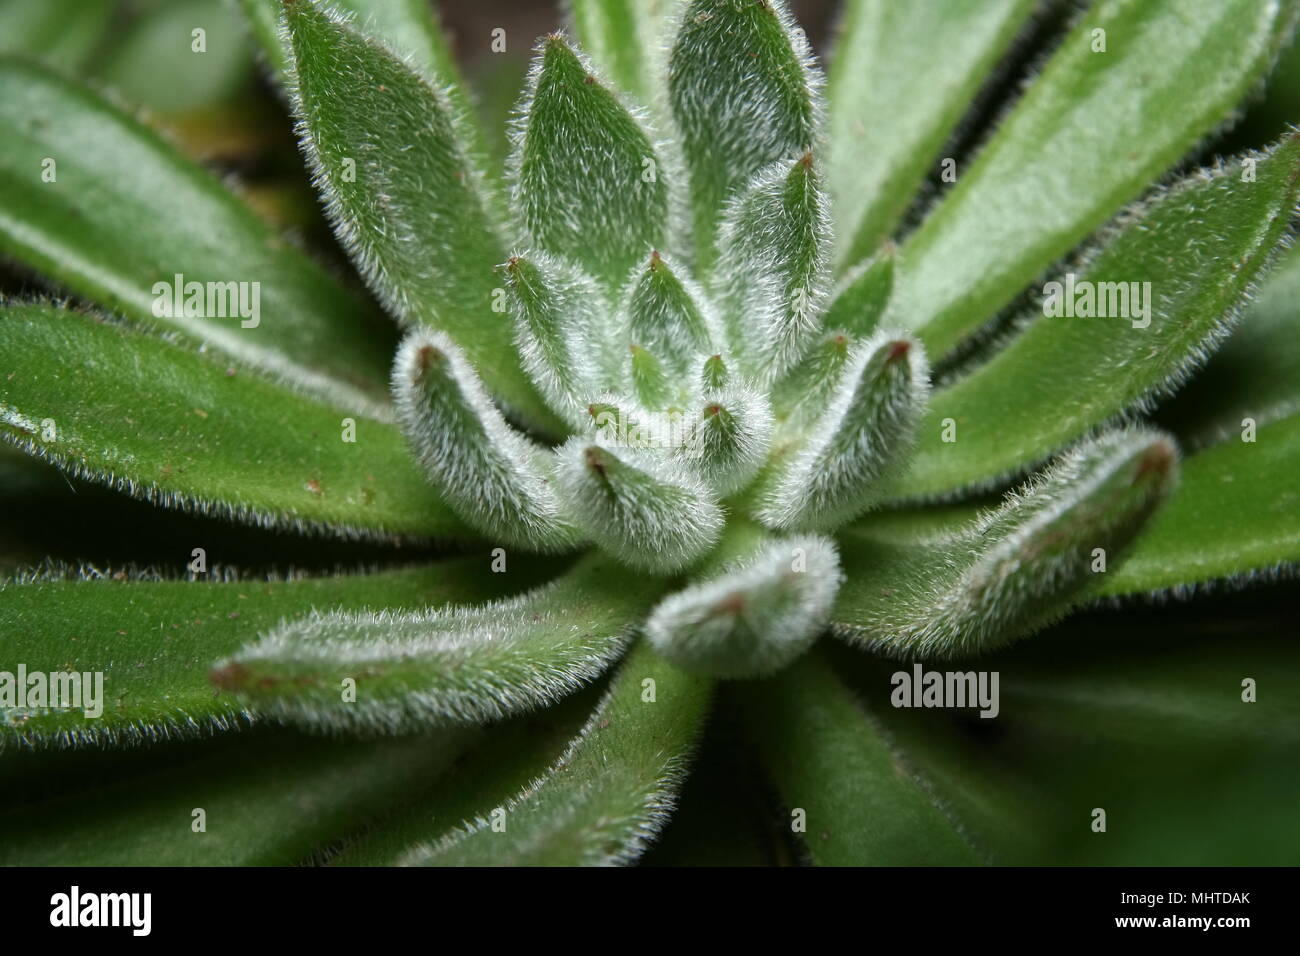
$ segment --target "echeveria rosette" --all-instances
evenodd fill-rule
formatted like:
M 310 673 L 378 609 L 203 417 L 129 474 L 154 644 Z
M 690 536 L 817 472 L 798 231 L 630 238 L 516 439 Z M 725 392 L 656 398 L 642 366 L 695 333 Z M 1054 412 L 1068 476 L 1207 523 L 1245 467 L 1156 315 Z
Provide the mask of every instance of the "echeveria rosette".
M 1268 354 L 1274 379 L 1300 380 L 1282 342 L 1296 319 L 1283 294 L 1246 307 L 1288 240 L 1300 191 L 1300 136 L 1163 181 L 1259 84 L 1295 24 L 1296 2 L 1129 0 L 1083 11 L 948 188 L 897 246 L 889 240 L 992 70 L 1035 19 L 1030 0 L 988 0 L 935 24 L 921 5 L 850 0 L 827 78 L 783 3 L 571 1 L 572 30 L 539 40 L 503 156 L 495 156 L 437 27 L 415 3 L 243 0 L 296 118 L 300 144 L 340 243 L 404 335 L 385 381 L 363 329 L 377 318 L 364 298 L 272 233 L 229 191 L 100 96 L 36 65 L 0 62 L 0 128 L 14 144 L 1 161 L 0 248 L 108 313 L 38 301 L 6 301 L 1 322 L 0 435 L 71 474 L 156 503 L 258 525 L 392 545 L 452 542 L 481 555 L 396 570 L 276 580 L 132 570 L 105 581 L 54 569 L 17 572 L 0 591 L 0 663 L 105 673 L 111 693 L 99 720 L 48 707 L 6 711 L 0 741 L 40 749 L 178 739 L 230 766 L 210 800 L 235 822 L 215 841 L 184 841 L 154 822 L 212 771 L 200 760 L 169 771 L 138 806 L 126 773 L 81 828 L 129 835 L 56 844 L 76 860 L 239 863 L 320 859 L 372 865 L 628 863 L 640 858 L 679 801 L 715 697 L 751 743 L 782 803 L 815 816 L 801 852 L 818 863 L 960 862 L 1029 859 L 1053 838 L 1014 847 L 1006 820 L 1033 803 L 1021 787 L 935 729 L 881 709 L 881 665 L 993 654 L 1014 670 L 1025 638 L 1101 598 L 1188 592 L 1287 572 L 1300 558 L 1300 509 L 1282 488 L 1300 465 L 1300 406 L 1290 388 L 1237 391 L 1150 422 L 1249 313 L 1234 362 Z M 164 273 L 258 274 L 273 306 L 247 335 L 212 317 L 156 314 L 143 293 Z M 1087 283 L 1152 290 L 1122 316 L 1061 318 L 1016 296 L 1065 274 Z M 55 805 L 0 857 L 37 862 L 61 820 Z M 1012 687 L 1043 727 L 1071 725 L 1024 680 Z M 67 154 L 56 189 L 29 184 L 42 156 Z M 1294 290 L 1300 259 L 1288 256 L 1273 287 Z M 251 721 L 326 732 L 295 750 L 290 732 Z M 927 52 L 938 29 L 953 47 L 938 65 Z M 314 807 L 310 821 L 248 807 Z M 1224 428 L 1240 417 L 1255 423 L 1249 443 Z M 220 617 L 233 588 L 241 609 Z M 345 420 L 357 441 L 333 440 Z

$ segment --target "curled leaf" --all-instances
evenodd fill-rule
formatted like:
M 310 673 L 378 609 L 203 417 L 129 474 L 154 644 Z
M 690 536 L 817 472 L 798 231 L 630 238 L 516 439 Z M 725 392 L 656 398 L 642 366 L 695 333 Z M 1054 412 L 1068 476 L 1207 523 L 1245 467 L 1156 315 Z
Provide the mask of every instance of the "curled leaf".
M 395 362 L 393 387 L 399 422 L 417 459 L 456 514 L 487 535 L 505 543 L 542 550 L 564 549 L 575 543 L 574 529 L 562 518 L 547 476 L 549 457 L 545 450 L 509 426 L 493 403 L 463 352 L 445 334 L 416 332 L 406 339 Z
M 622 457 L 577 435 L 556 451 L 555 491 L 567 517 L 590 539 L 628 566 L 658 573 L 674 572 L 699 558 L 718 540 L 725 522 L 720 507 L 705 486 L 682 469 L 630 450 Z
M 903 464 L 914 440 L 914 429 L 928 396 L 928 368 L 923 351 L 913 340 L 880 333 L 858 348 L 847 361 L 835 390 L 805 439 L 781 451 L 759 490 L 755 515 L 767 526 L 779 529 L 830 529 L 861 514 L 878 500 L 883 486 Z
M 842 577 L 835 543 L 817 535 L 768 540 L 757 552 L 724 568 L 721 572 L 667 597 L 653 610 L 645 625 L 646 636 L 656 651 L 687 671 L 723 678 L 753 678 L 773 673 L 806 651 L 825 626 Z
M 644 580 L 632 583 L 612 575 L 607 559 L 588 557 L 555 582 L 519 596 L 480 605 L 442 608 L 328 611 L 283 624 L 217 665 L 210 677 L 219 690 L 233 692 L 249 709 L 316 729 L 401 732 L 439 724 L 483 723 L 550 704 L 598 677 L 623 650 L 637 620 L 658 594 L 658 585 Z
M 845 640 L 898 656 L 925 658 L 989 651 L 1046 625 L 1067 612 L 1106 570 L 1118 565 L 1129 546 L 1173 488 L 1178 474 L 1178 454 L 1172 441 L 1156 431 L 1134 429 L 1109 432 L 1075 447 L 995 509 L 961 530 L 925 544 L 909 546 L 861 536 L 841 541 L 851 586 L 842 590 L 832 629 Z

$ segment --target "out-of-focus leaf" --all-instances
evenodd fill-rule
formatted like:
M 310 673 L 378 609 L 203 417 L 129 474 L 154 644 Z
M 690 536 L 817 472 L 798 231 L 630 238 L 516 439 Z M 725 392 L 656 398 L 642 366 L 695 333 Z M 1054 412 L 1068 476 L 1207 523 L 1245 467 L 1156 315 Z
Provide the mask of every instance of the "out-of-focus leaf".
M 81 67 L 104 39 L 112 16 L 115 0 L 4 0 L 0 5 L 0 53 L 13 53 L 36 57 L 65 72 L 74 72 Z
M 0 239 L 0 249 L 87 298 L 141 320 L 169 323 L 235 357 L 341 401 L 367 400 L 374 407 L 385 395 L 391 339 L 370 304 L 333 278 L 270 228 L 231 192 L 151 131 L 92 93 L 26 61 L 0 60 Z M 203 297 L 190 309 L 186 284 L 203 283 Z M 244 283 L 244 317 L 227 283 Z
M 254 75 L 251 52 L 236 10 L 225 0 L 168 0 L 142 12 L 115 41 L 95 71 L 97 78 L 133 103 L 168 115 L 205 108 L 229 101 L 251 85 Z
M 946 139 L 951 135 L 995 63 L 1004 54 L 1034 8 L 1034 0 L 949 0 L 941 3 L 888 0 L 848 0 L 844 22 L 832 53 L 827 86 L 830 142 L 829 180 L 838 228 L 837 265 L 842 269 L 869 256 L 894 230 Z
M 621 89 L 635 96 L 639 102 L 650 105 L 655 95 L 654 65 L 659 55 L 656 49 L 664 23 L 673 5 L 672 0 L 566 0 L 565 7 L 579 43 L 597 62 Z
M 1239 438 L 1248 417 L 1258 426 L 1300 410 L 1300 245 L 1284 254 L 1228 341 L 1178 394 L 1157 412 L 1157 421 L 1178 435 L 1183 444 L 1197 447 L 1227 438 Z
M 821 654 L 814 652 L 800 659 L 772 680 L 745 688 L 745 711 L 761 758 L 790 814 L 790 824 L 814 864 L 836 866 L 895 865 L 968 865 L 980 862 L 978 854 L 963 838 L 957 825 L 936 804 L 923 781 L 888 742 L 880 723 L 838 679 Z
M 188 759 L 173 759 L 145 774 L 101 788 L 69 793 L 34 808 L 21 807 L 0 816 L 6 838 L 0 846 L 0 865 L 45 866 L 211 866 L 290 865 L 310 862 L 316 851 L 401 805 L 412 791 L 427 788 L 465 745 L 464 731 L 441 731 L 435 735 L 366 741 L 311 738 L 284 731 L 254 732 L 187 751 Z

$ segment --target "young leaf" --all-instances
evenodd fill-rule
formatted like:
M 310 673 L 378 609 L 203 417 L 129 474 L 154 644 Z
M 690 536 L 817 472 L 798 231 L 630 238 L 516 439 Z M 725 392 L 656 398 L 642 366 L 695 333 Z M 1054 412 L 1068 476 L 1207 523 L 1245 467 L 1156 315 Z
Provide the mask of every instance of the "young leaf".
M 820 186 L 810 152 L 792 164 L 783 161 L 768 167 L 728 206 L 719 237 L 719 283 L 724 290 L 728 328 L 733 353 L 750 363 L 751 374 L 769 381 L 788 371 L 802 356 L 821 327 L 819 316 L 826 293 L 831 229 L 826 198 Z
M 859 336 L 868 336 L 874 332 L 892 294 L 896 260 L 894 247 L 890 244 L 876 256 L 857 265 L 847 273 L 834 290 L 822 319 L 822 324 L 826 329 L 840 330 Z
M 838 226 L 836 264 L 841 269 L 868 256 L 893 233 L 932 165 L 981 87 L 1034 9 L 1034 0 L 964 0 L 942 4 L 872 0 L 849 0 L 831 59 L 827 82 L 829 149 L 828 176 Z
M 743 688 L 744 713 L 762 761 L 794 823 L 800 823 L 803 848 L 813 863 L 826 866 L 901 865 L 973 865 L 983 861 L 966 841 L 959 826 L 938 807 L 924 778 L 918 776 L 893 748 L 877 720 L 838 678 L 817 652 L 804 656 L 771 681 Z
M 57 866 L 291 866 L 311 862 L 319 848 L 369 825 L 401 805 L 412 791 L 428 787 L 467 744 L 466 735 L 443 730 L 434 735 L 363 741 L 321 739 L 279 730 L 272 732 L 254 731 L 188 748 L 184 755 L 169 753 L 154 771 L 100 788 L 76 790 L 31 808 L 21 806 L 0 815 L 6 838 L 0 846 L 0 865 Z
M 740 491 L 751 482 L 767 457 L 772 442 L 773 418 L 767 399 L 757 390 L 743 386 L 718 389 L 710 395 L 687 433 L 685 442 L 674 449 L 674 457 L 691 470 L 719 496 L 724 497 Z
M 880 333 L 856 349 L 846 363 L 835 392 L 804 440 L 781 449 L 757 493 L 756 517 L 771 528 L 818 530 L 831 529 L 856 517 L 878 501 L 881 487 L 903 464 L 913 444 L 915 427 L 928 395 L 928 368 L 923 352 L 913 341 Z
M 841 380 L 858 339 L 838 330 L 824 332 L 819 340 L 815 341 L 799 363 L 771 386 L 771 394 L 779 431 L 782 436 L 801 436 L 809 430 L 830 403 Z
M 669 573 L 686 566 L 707 552 L 720 536 L 725 519 L 717 502 L 704 485 L 678 467 L 639 455 L 630 448 L 624 459 L 578 435 L 557 450 L 554 483 L 563 512 L 587 537 L 627 566 L 655 573 Z
M 682 3 L 668 66 L 668 97 L 690 183 L 690 231 L 694 238 L 697 272 L 704 277 L 711 273 L 715 259 L 715 233 L 724 203 L 769 164 L 802 153 L 815 146 L 820 119 L 815 105 L 820 85 L 804 35 L 789 15 L 782 0 L 767 0 L 761 3 L 737 3 L 732 0 L 693 0 Z
M 631 113 L 599 82 L 590 65 L 558 34 L 542 40 L 517 123 L 514 161 L 515 203 L 521 211 L 528 241 L 547 251 L 579 263 L 613 292 L 622 289 L 633 266 L 664 241 L 668 214 L 668 194 L 653 144 L 641 118 Z
M 546 450 L 512 428 L 496 408 L 463 352 L 445 334 L 416 332 L 405 341 L 395 361 L 393 388 L 399 422 L 415 455 L 449 506 L 464 520 L 485 535 L 510 545 L 548 551 L 571 547 L 576 539 L 573 528 L 561 515 L 548 478 L 549 456 Z
M 1300 497 L 1295 480 L 1300 471 L 1300 412 L 1259 427 L 1251 442 L 1242 441 L 1240 435 L 1191 455 L 1184 463 L 1182 481 L 1168 504 L 1151 522 L 1124 563 L 1103 579 L 1096 594 L 1110 596 L 1167 590 L 1184 595 L 1211 581 L 1244 581 L 1300 564 Z
M 357 25 L 363 32 L 378 38 L 418 67 L 436 87 L 443 88 L 456 109 L 459 127 L 472 149 L 489 159 L 494 159 L 483 124 L 473 121 L 476 111 L 470 89 L 461 74 L 449 42 L 436 14 L 435 6 L 425 0 L 331 0 L 337 9 L 355 15 Z M 264 54 L 275 69 L 279 83 L 287 87 L 285 73 L 291 65 L 292 47 L 281 27 L 281 12 L 285 6 L 284 0 L 240 0 L 246 16 Z
M 0 635 L 0 661 L 24 663 L 29 672 L 103 674 L 102 715 L 88 720 L 84 710 L 53 709 L 6 710 L 7 719 L 0 723 L 0 750 L 12 742 L 28 748 L 152 742 L 211 733 L 240 725 L 250 714 L 229 695 L 215 696 L 206 675 L 214 658 L 235 652 L 254 634 L 302 617 L 310 608 L 421 607 L 453 601 L 491 600 L 539 579 L 539 566 L 513 557 L 510 575 L 485 574 L 486 558 L 461 559 L 414 568 L 366 574 L 273 580 L 231 578 L 215 565 L 192 580 L 164 580 L 125 573 L 98 574 L 91 578 L 54 574 L 23 574 L 0 585 L 0 614 L 9 624 Z
M 628 344 L 643 347 L 660 357 L 676 378 L 684 378 L 695 369 L 700 356 L 720 345 L 720 324 L 702 293 L 694 283 L 680 275 L 658 252 L 653 251 L 646 267 L 636 273 L 624 294 L 618 324 L 627 334 Z
M 156 134 L 94 94 L 33 63 L 7 59 L 0 63 L 0 160 L 0 250 L 37 269 L 79 295 L 142 321 L 166 323 L 228 354 L 332 400 L 376 411 L 384 396 L 390 345 L 372 307 L 280 236 L 236 196 Z
M 572 426 L 581 427 L 585 419 L 584 409 L 595 393 L 616 379 L 622 356 L 615 357 L 605 298 L 594 281 L 578 267 L 545 254 L 513 255 L 504 266 L 507 298 L 515 324 L 515 340 L 526 371 L 552 410 Z
M 925 659 L 991 650 L 1042 627 L 1068 610 L 1096 581 L 1103 568 L 1117 567 L 1128 547 L 1172 489 L 1178 473 L 1177 453 L 1171 441 L 1158 433 L 1134 429 L 1106 433 L 1069 451 L 995 510 L 951 537 L 912 547 L 856 535 L 841 539 L 848 584 L 841 589 L 832 629 L 845 640 L 896 656 Z
M 466 537 L 469 533 L 412 464 L 398 428 L 346 406 L 325 404 L 265 380 L 210 353 L 198 353 L 117 323 L 41 304 L 0 305 L 0 438 L 73 474 L 161 505 L 268 526 L 374 539 Z
M 566 0 L 565 7 L 576 37 L 582 48 L 587 50 L 619 88 L 631 94 L 641 103 L 650 104 L 655 94 L 654 66 L 657 55 L 655 48 L 672 0 Z
M 835 543 L 817 535 L 768 540 L 757 552 L 723 567 L 720 572 L 671 595 L 657 605 L 645 624 L 645 635 L 656 652 L 684 670 L 717 678 L 750 678 L 771 675 L 806 651 L 825 626 L 842 577 Z
M 632 345 L 629 350 L 628 391 L 643 408 L 657 411 L 665 409 L 677 396 L 677 391 L 663 364 L 655 354 L 637 345 Z
M 211 681 L 257 712 L 315 729 L 401 733 L 432 725 L 488 722 L 548 705 L 596 679 L 623 651 L 637 622 L 659 594 L 660 586 L 652 580 L 628 581 L 614 573 L 608 560 L 593 554 L 552 583 L 525 594 L 484 605 L 410 610 L 319 612 L 271 631 L 212 669 Z M 344 693 L 351 678 L 355 693 L 351 699 Z
M 1034 464 L 1095 427 L 1178 386 L 1232 328 L 1254 283 L 1265 273 L 1285 235 L 1291 214 L 1300 198 L 1300 134 L 1293 134 L 1275 149 L 1190 178 L 1132 211 L 1083 267 L 1046 286 L 1042 314 L 985 365 L 935 395 L 921 428 L 917 456 L 897 489 L 909 497 L 931 496 L 969 485 L 988 485 Z
M 294 65 L 294 100 L 302 142 L 339 237 L 371 285 L 393 312 L 408 323 L 420 323 L 447 332 L 466 352 L 509 410 L 544 429 L 561 430 L 523 375 L 511 345 L 507 317 L 494 310 L 495 267 L 506 255 L 492 215 L 485 175 L 463 144 L 455 103 L 410 66 L 336 15 L 311 2 L 295 2 L 285 7 Z
M 977 330 L 1029 283 L 1224 122 L 1268 68 L 1295 22 L 1295 0 L 1260 4 L 1257 0 L 1121 0 L 1094 5 L 1076 24 L 1022 98 L 940 204 L 904 245 L 892 315 L 916 330 L 934 358 L 944 357 L 967 335 Z
M 659 831 L 673 806 L 705 719 L 711 683 L 670 667 L 641 643 L 632 650 L 599 707 L 550 770 L 493 813 L 470 821 L 434 843 L 414 849 L 401 861 L 407 865 L 456 866 L 607 865 L 633 862 Z M 494 825 L 493 816 L 505 823 L 504 835 Z

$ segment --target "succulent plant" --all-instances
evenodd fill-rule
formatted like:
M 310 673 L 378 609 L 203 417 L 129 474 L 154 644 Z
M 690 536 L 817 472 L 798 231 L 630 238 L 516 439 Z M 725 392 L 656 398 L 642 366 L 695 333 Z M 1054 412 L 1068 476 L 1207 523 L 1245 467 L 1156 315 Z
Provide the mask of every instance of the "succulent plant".
M 334 232 L 369 293 L 307 251 L 113 98 L 30 59 L 0 60 L 0 249 L 64 297 L 8 296 L 0 307 L 0 436 L 109 510 L 139 498 L 204 537 L 170 567 L 49 562 L 12 571 L 0 593 L 0 779 L 23 782 L 0 811 L 3 862 L 449 864 L 593 864 L 659 861 L 866 863 L 1179 860 L 1235 861 L 1242 853 L 1191 836 L 1197 803 L 1141 796 L 1188 786 L 1177 774 L 1128 787 L 1105 746 L 1151 767 L 1229 768 L 1225 753 L 1295 767 L 1295 655 L 1258 630 L 1279 626 L 1300 544 L 1296 313 L 1300 258 L 1285 255 L 1300 193 L 1300 133 L 1199 169 L 1193 162 L 1265 78 L 1295 27 L 1295 0 L 1101 0 L 1075 10 L 1023 0 L 900 3 L 848 0 L 826 75 L 782 0 L 571 0 L 568 30 L 539 39 L 502 155 L 426 6 L 377 0 L 245 0 L 242 8 L 294 119 L 301 149 Z M 241 523 L 276 575 L 230 568 L 216 529 Z M 930 693 L 998 679 L 987 711 L 925 711 Z M 5 457 L 14 516 L 51 473 Z M 1233 624 L 1221 592 L 1254 582 L 1264 623 Z M 1273 792 L 1231 764 L 1244 806 L 1276 824 Z M 305 539 L 340 566 L 336 573 L 292 571 Z M 1257 853 L 1295 854 L 1294 822 Z M 377 301 L 403 334 L 395 355 Z M 1186 609 L 1142 597 L 1210 599 Z

